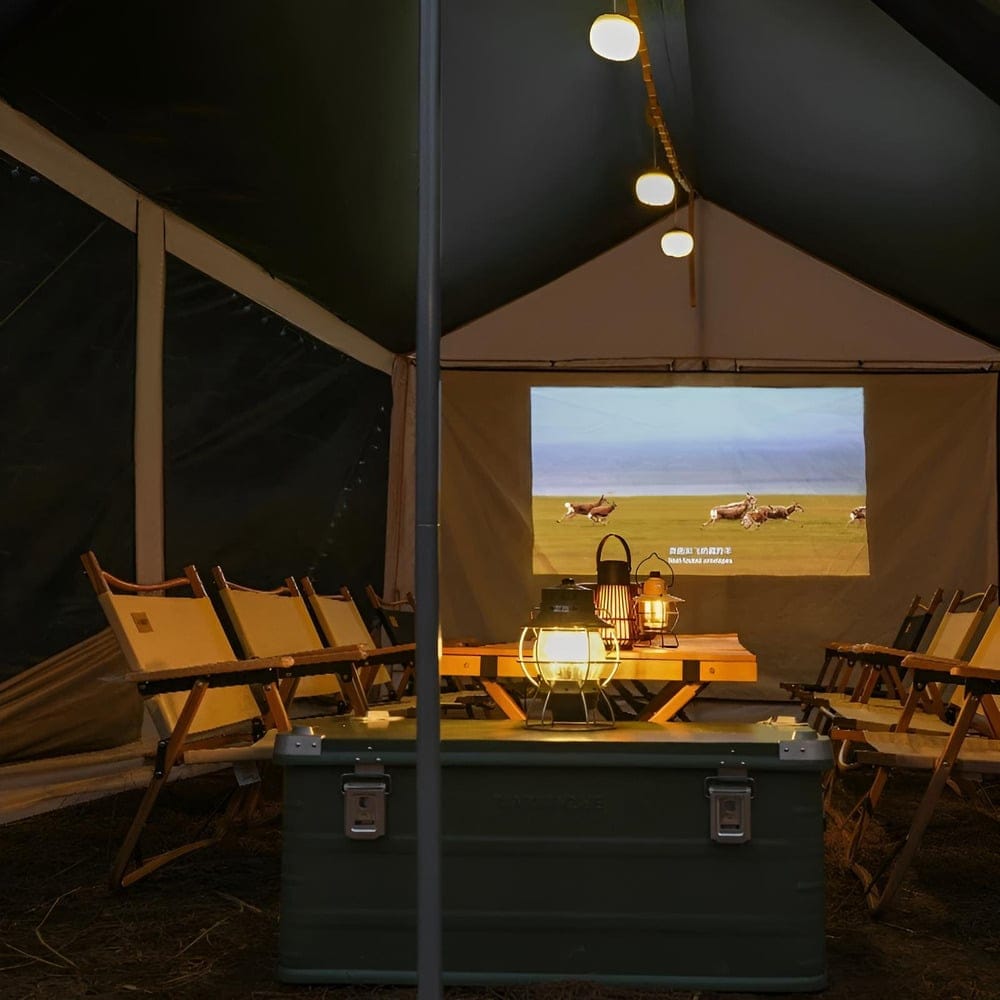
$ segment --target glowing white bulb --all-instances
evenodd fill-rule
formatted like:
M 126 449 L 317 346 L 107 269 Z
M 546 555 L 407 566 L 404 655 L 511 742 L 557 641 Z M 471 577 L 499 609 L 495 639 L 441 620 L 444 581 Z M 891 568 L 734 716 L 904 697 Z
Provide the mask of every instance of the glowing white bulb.
M 665 206 L 671 204 L 674 200 L 676 189 L 674 180 L 667 173 L 660 171 L 647 171 L 639 176 L 635 184 L 636 197 L 641 203 L 652 206 Z
M 639 49 L 640 39 L 638 26 L 629 17 L 619 14 L 602 14 L 595 19 L 591 27 L 589 38 L 591 47 L 595 53 L 604 58 L 614 61 L 627 61 L 635 57 Z
M 598 632 L 590 632 L 579 629 L 544 629 L 539 630 L 535 652 L 535 657 L 542 675 L 550 681 L 565 680 L 586 681 L 600 678 L 606 659 L 605 648 Z
M 694 240 L 691 234 L 684 230 L 674 229 L 665 234 L 661 239 L 661 249 L 665 255 L 676 258 L 686 257 L 692 253 L 694 246 Z

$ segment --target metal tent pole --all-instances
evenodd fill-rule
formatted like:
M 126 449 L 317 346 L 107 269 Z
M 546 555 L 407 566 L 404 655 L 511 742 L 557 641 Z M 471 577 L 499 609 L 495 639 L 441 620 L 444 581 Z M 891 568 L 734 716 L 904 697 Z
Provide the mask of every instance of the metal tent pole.
M 415 538 L 417 738 L 416 742 L 417 820 L 417 1000 L 438 1000 L 442 992 L 441 792 L 440 747 L 438 536 L 440 389 L 440 0 L 420 0 L 418 161 L 419 165 L 416 336 L 416 515 Z

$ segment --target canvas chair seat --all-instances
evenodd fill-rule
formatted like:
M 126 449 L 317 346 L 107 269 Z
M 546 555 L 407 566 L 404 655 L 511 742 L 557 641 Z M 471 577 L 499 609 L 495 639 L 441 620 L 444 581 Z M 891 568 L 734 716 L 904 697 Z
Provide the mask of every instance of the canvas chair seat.
M 876 765 L 915 770 L 932 770 L 941 756 L 948 740 L 940 736 L 910 732 L 903 733 L 866 731 L 864 735 L 866 747 L 858 752 L 858 757 L 865 762 Z M 958 775 L 1000 774 L 1000 740 L 983 737 L 970 737 L 964 740 L 953 765 L 953 771 Z
M 868 702 L 864 703 L 848 702 L 837 707 L 837 718 L 836 723 L 838 727 L 869 731 L 886 731 L 898 724 L 903 707 L 899 701 L 892 699 L 880 699 L 879 703 Z M 910 724 L 909 731 L 928 734 L 941 734 L 946 735 L 952 730 L 952 725 L 943 719 L 927 712 L 917 712 Z

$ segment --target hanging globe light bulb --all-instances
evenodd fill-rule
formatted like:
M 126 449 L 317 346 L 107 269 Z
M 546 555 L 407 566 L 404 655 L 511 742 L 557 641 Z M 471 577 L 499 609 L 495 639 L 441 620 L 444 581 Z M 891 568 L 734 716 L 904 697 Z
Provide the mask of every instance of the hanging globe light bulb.
M 681 229 L 671 229 L 661 239 L 661 249 L 665 255 L 676 258 L 681 258 L 690 255 L 694 248 L 694 239 L 690 233 Z
M 638 51 L 640 42 L 639 30 L 635 22 L 625 15 L 615 13 L 599 15 L 591 26 L 589 38 L 591 47 L 595 53 L 604 58 L 614 61 L 627 61 L 635 57 Z
M 675 182 L 669 174 L 658 170 L 646 171 L 638 177 L 635 183 L 635 191 L 637 199 L 643 204 L 653 206 L 666 206 L 673 202 L 676 190 Z

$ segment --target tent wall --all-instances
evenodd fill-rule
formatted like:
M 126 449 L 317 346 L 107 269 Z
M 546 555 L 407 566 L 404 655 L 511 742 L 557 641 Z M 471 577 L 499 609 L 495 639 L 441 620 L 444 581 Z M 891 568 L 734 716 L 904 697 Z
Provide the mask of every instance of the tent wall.
M 355 359 L 164 252 L 170 232 L 169 215 L 137 197 L 141 254 L 135 235 L 12 158 L 0 176 L 0 205 L 5 221 L 0 252 L 9 263 L 0 276 L 4 443 L 0 453 L 4 482 L 0 678 L 9 677 L 4 703 L 15 704 L 31 691 L 17 687 L 25 668 L 99 631 L 105 625 L 79 565 L 79 553 L 93 547 L 113 573 L 157 579 L 189 562 L 224 562 L 233 578 L 264 587 L 290 573 L 313 575 L 321 587 L 359 589 L 382 575 L 391 383 L 381 368 Z M 254 284 L 242 258 L 201 238 L 194 228 L 172 220 L 189 254 L 229 275 L 241 287 Z M 304 314 L 312 326 L 322 328 L 325 321 L 302 304 L 301 297 L 267 278 L 256 292 Z M 93 662 L 71 677 L 59 664 L 61 683 L 87 683 Z M 136 508 L 142 515 L 143 564 L 136 549 Z M 165 529 L 159 504 L 166 493 Z M 144 306 L 137 319 L 137 288 Z M 22 682 L 37 685 L 37 671 Z
M 570 363 L 642 366 L 647 363 L 662 371 L 666 365 L 731 368 L 768 364 L 937 365 L 943 363 L 974 364 L 1000 361 L 1000 353 L 885 296 L 707 201 L 697 201 L 697 308 L 689 307 L 687 263 L 666 258 L 659 249 L 659 238 L 669 226 L 663 220 L 617 247 L 546 286 L 444 337 L 441 358 L 445 365 Z
M 278 586 L 287 575 L 312 574 L 318 585 L 333 592 L 346 583 L 359 597 L 365 583 L 378 582 L 383 568 L 391 386 L 388 376 L 349 358 L 175 258 L 168 255 L 164 351 L 164 393 L 166 564 L 170 573 L 193 561 L 205 571 L 216 561 L 239 583 L 266 588 Z
M 735 686 L 730 695 L 780 697 L 778 679 L 807 679 L 818 667 L 820 645 L 829 639 L 889 641 L 903 609 L 916 590 L 927 596 L 934 588 L 980 590 L 997 578 L 996 415 L 997 376 L 993 374 L 804 376 L 667 375 L 446 372 L 444 378 L 442 477 L 442 626 L 445 636 L 470 636 L 482 641 L 515 640 L 543 586 L 559 582 L 557 577 L 532 576 L 531 462 L 529 392 L 531 385 L 861 385 L 864 389 L 871 575 L 859 577 L 702 577 L 685 574 L 679 565 L 675 591 L 685 599 L 681 632 L 735 632 L 759 656 L 761 684 L 754 693 Z M 566 531 L 590 532 L 595 547 L 605 531 L 616 531 L 614 516 L 602 530 L 584 520 L 565 523 Z M 704 530 L 706 544 L 720 544 L 723 531 L 744 531 L 734 522 Z M 798 530 L 791 521 L 771 528 Z M 635 552 L 636 562 L 649 553 Z
M 80 587 L 79 553 L 92 545 L 116 566 L 133 566 L 133 390 L 135 355 L 135 240 L 133 235 L 18 163 L 8 160 L 0 175 L 0 258 L 6 262 L 0 273 L 0 480 L 3 484 L 3 515 L 0 519 L 0 679 L 95 633 L 105 624 L 93 598 Z

